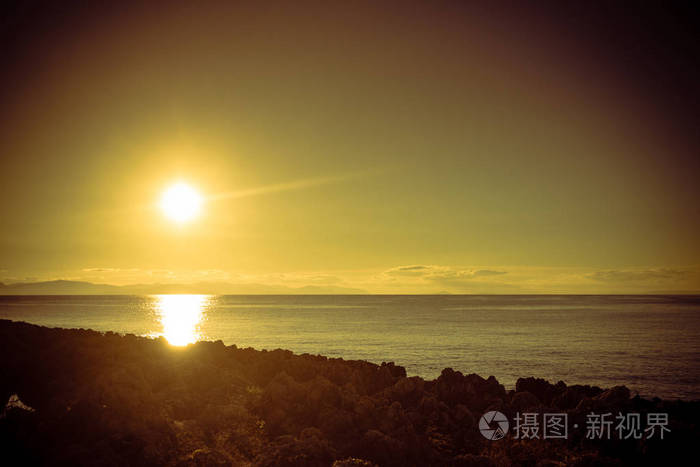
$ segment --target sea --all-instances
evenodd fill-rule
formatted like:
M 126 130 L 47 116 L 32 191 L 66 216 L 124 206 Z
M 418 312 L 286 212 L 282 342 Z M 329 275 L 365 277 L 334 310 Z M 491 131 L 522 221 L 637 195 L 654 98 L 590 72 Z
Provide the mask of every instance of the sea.
M 433 380 L 447 367 L 463 372 L 495 377 L 510 390 L 519 378 L 533 376 L 555 382 L 596 385 L 605 388 L 624 384 L 636 395 L 674 399 L 700 399 L 700 296 L 582 296 L 532 295 L 514 296 L 434 295 L 355 295 L 221 296 L 199 295 L 157 295 L 149 296 L 0 296 L 0 318 L 53 327 L 90 329 L 167 339 L 172 346 L 184 346 L 199 340 L 222 341 L 227 345 L 273 350 L 279 348 L 304 353 L 363 360 L 378 363 L 391 361 L 406 368 L 407 373 Z

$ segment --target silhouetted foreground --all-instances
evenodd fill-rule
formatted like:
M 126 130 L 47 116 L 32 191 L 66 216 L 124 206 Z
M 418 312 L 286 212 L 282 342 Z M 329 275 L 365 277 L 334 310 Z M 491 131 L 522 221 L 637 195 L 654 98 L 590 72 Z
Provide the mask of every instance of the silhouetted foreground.
M 203 342 L 183 349 L 170 347 L 166 341 L 83 330 L 52 329 L 0 319 L 0 346 L 3 358 L 0 374 L 2 405 L 16 395 L 0 417 L 1 465 L 14 458 L 18 464 L 105 465 L 333 465 L 345 466 L 390 465 L 599 465 L 669 463 L 672 459 L 695 458 L 700 402 L 665 401 L 630 398 L 628 389 L 619 387 L 606 391 L 596 387 L 556 385 L 532 378 L 518 380 L 516 391 L 507 391 L 492 377 L 486 379 L 445 369 L 434 382 L 407 376 L 400 366 L 295 354 L 282 350 L 267 352 Z M 568 412 L 569 422 L 586 427 L 586 413 L 666 412 L 670 419 L 665 439 L 586 440 L 585 429 L 570 432 L 568 439 L 515 440 L 511 434 L 499 441 L 486 440 L 476 427 L 483 412 L 494 409 L 513 417 L 518 412 Z

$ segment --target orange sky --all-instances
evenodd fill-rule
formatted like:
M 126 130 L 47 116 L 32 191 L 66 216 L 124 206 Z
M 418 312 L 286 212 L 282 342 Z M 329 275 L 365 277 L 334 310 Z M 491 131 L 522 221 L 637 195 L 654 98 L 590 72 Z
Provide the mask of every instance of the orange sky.
M 208 282 L 349 288 L 378 293 L 626 293 L 700 291 L 697 132 L 697 50 L 690 46 L 698 31 L 671 11 L 642 10 L 634 24 L 623 11 L 576 11 L 548 4 L 527 9 L 506 4 L 465 7 L 453 2 L 409 3 L 271 2 L 156 4 L 146 6 L 16 7 L 5 15 L 0 125 L 0 282 L 65 278 L 115 284 L 162 282 Z M 156 207 L 163 190 L 180 179 L 197 188 L 205 199 L 201 215 L 189 224 L 175 225 Z

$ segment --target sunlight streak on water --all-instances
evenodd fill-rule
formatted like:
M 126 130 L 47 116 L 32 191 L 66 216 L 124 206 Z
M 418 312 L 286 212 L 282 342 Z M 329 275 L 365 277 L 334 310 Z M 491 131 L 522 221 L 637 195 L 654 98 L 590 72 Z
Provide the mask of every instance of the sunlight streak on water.
M 493 375 L 510 390 L 519 378 L 530 376 L 574 384 L 590 384 L 602 387 L 624 385 L 646 397 L 700 399 L 700 298 L 694 296 L 284 296 L 152 295 L 148 296 L 0 296 L 0 318 L 53 327 L 80 328 L 165 339 L 178 347 L 202 340 L 221 340 L 224 344 L 270 350 L 280 348 L 292 351 L 376 362 L 391 361 L 406 367 L 407 373 L 433 379 L 447 366 L 468 374 Z
M 198 341 L 201 337 L 200 331 L 199 327 L 210 301 L 210 295 L 157 295 L 156 298 L 155 308 L 156 314 L 163 328 L 162 336 L 164 336 L 170 344 L 177 346 L 183 346 Z

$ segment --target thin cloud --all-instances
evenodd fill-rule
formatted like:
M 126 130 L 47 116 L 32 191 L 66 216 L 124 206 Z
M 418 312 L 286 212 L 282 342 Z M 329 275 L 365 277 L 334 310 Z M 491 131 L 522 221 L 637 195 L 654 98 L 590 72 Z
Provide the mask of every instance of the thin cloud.
M 410 266 L 401 266 L 389 269 L 390 270 L 385 271 L 385 275 L 396 276 L 424 276 L 430 274 L 434 270 L 435 266 L 412 265 Z
M 495 276 L 500 275 L 507 274 L 507 271 L 482 269 L 483 270 L 478 270 L 473 272 L 473 276 L 475 277 L 486 276 Z
M 354 179 L 376 175 L 384 171 L 381 170 L 372 170 L 368 171 L 355 172 L 334 176 L 316 177 L 269 185 L 222 193 L 210 196 L 208 199 L 212 200 L 235 199 L 282 192 L 301 190 L 313 187 L 340 183 Z
M 397 270 L 402 271 L 416 271 L 429 270 L 432 268 L 429 266 L 425 266 L 418 265 L 414 266 L 405 266 L 396 268 Z
M 631 270 L 609 270 L 597 271 L 587 275 L 589 279 L 602 282 L 631 282 L 664 281 L 675 281 L 684 279 L 693 273 L 689 270 L 671 269 L 661 268 L 659 269 Z
M 477 269 L 458 267 L 427 265 L 409 265 L 405 266 L 400 266 L 387 270 L 384 274 L 388 276 L 399 276 L 418 277 L 429 281 L 460 280 L 470 280 L 483 277 L 497 276 L 507 274 L 508 271 L 488 269 Z

